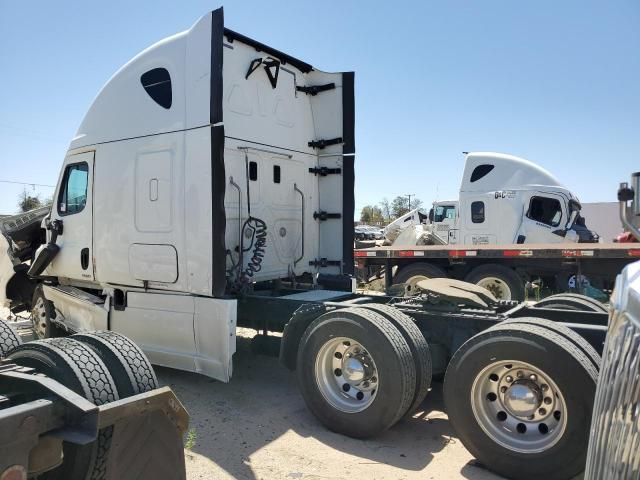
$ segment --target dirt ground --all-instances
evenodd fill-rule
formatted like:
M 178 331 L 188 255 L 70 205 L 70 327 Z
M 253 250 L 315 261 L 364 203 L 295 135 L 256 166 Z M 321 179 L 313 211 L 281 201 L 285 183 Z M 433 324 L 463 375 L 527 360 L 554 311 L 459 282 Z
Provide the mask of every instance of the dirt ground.
M 387 432 L 372 440 L 356 440 L 328 431 L 308 411 L 297 388 L 295 375 L 280 366 L 277 358 L 253 354 L 250 347 L 251 331 L 241 330 L 238 340 L 238 351 L 234 358 L 234 376 L 228 385 L 199 375 L 160 367 L 155 368 L 160 384 L 171 386 L 191 415 L 189 448 L 184 449 L 188 480 L 205 479 L 266 479 L 336 480 L 347 479 L 493 480 L 501 478 L 480 467 L 456 437 L 442 408 L 441 384 L 435 383 L 422 408 L 413 418 L 402 421 Z M 0 308 L 0 318 L 8 318 L 8 310 Z M 29 334 L 23 329 L 24 341 L 29 340 Z
M 372 440 L 355 440 L 328 431 L 309 413 L 297 389 L 295 375 L 279 365 L 277 358 L 252 354 L 248 337 L 238 337 L 238 352 L 234 358 L 234 377 L 228 385 L 199 376 L 162 368 L 156 369 L 160 382 L 173 388 L 191 415 L 191 427 L 195 433 L 195 443 L 190 450 L 185 450 L 188 479 L 302 479 L 306 480 L 371 479 L 464 479 L 485 480 L 501 478 L 480 467 L 456 438 L 442 409 L 441 384 L 435 384 L 423 406 L 424 412 L 420 412 L 412 419 L 403 421 L 381 436 Z

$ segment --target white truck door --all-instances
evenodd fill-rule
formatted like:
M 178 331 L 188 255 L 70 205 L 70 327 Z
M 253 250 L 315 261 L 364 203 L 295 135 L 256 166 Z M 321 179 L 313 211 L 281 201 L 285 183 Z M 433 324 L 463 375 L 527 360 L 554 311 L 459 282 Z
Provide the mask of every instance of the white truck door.
M 62 232 L 55 241 L 61 249 L 47 269 L 45 274 L 72 279 L 90 281 L 94 279 L 93 249 L 93 179 L 94 151 L 67 156 L 63 165 L 62 175 L 56 190 L 51 211 L 51 222 L 58 220 L 62 222 Z
M 456 206 L 454 205 L 436 205 L 434 211 L 434 223 L 437 235 L 449 244 L 457 244 L 458 238 L 457 217 Z
M 532 192 L 524 198 L 524 215 L 521 227 L 516 238 L 514 241 L 518 243 L 560 243 L 565 241 L 565 237 L 561 233 L 565 231 L 565 226 L 568 220 L 566 204 L 562 196 L 554 193 L 542 192 Z

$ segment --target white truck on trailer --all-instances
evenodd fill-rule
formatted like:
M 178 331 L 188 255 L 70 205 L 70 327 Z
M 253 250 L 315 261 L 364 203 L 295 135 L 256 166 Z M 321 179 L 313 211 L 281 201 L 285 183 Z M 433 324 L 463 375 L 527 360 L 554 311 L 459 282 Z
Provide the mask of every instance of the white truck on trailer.
M 576 195 L 558 181 L 550 172 L 527 160 L 512 155 L 490 152 L 473 152 L 465 154 L 465 164 L 458 201 L 435 201 L 429 213 L 429 223 L 424 224 L 415 213 L 389 225 L 388 234 L 398 237 L 390 242 L 397 247 L 417 245 L 436 245 L 440 244 L 463 245 L 559 243 L 593 243 L 598 241 L 597 234 L 589 230 L 580 214 L 581 205 Z M 398 236 L 397 227 L 404 224 L 406 228 Z
M 304 401 L 320 421 L 333 431 L 360 438 L 377 434 L 417 411 L 430 388 L 432 373 L 446 373 L 444 389 L 449 415 L 465 445 L 489 468 L 513 478 L 567 478 L 583 469 L 597 370 L 608 315 L 601 304 L 581 297 L 560 296 L 536 305 L 497 300 L 488 290 L 467 283 L 438 279 L 420 283 L 410 297 L 357 295 L 353 277 L 354 73 L 325 73 L 280 51 L 225 28 L 222 8 L 202 17 L 191 29 L 162 41 L 139 54 L 113 76 L 98 95 L 81 124 L 64 160 L 51 211 L 39 229 L 0 229 L 8 260 L 2 263 L 0 298 L 14 310 L 30 308 L 35 332 L 40 337 L 108 330 L 126 334 L 142 348 L 152 363 L 200 373 L 225 382 L 231 380 L 236 325 L 263 331 L 253 339 L 258 347 L 276 343 L 283 366 L 296 371 Z

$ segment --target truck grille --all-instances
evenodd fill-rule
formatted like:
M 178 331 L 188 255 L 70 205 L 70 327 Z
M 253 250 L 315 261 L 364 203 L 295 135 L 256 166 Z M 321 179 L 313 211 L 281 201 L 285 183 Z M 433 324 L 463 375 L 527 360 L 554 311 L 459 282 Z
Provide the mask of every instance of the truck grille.
M 613 310 L 611 314 L 595 401 L 585 476 L 585 480 L 615 480 L 640 478 L 640 319 L 637 315 L 640 302 L 638 292 L 633 290 L 625 280 L 627 271 L 618 277 L 616 288 L 620 295 L 628 296 L 620 301 L 613 300 Z M 616 298 L 616 291 L 612 297 Z

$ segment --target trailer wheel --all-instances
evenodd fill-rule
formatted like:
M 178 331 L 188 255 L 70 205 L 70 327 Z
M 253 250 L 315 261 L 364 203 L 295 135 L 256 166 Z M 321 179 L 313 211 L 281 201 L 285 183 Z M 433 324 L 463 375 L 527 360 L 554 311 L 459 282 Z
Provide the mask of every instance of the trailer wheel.
M 389 305 L 370 303 L 372 304 L 364 304 L 358 307 L 374 311 L 382 315 L 394 325 L 402 334 L 408 345 L 415 363 L 416 373 L 416 384 L 414 398 L 409 408 L 406 413 L 406 416 L 411 416 L 417 409 L 425 398 L 431 385 L 432 375 L 432 365 L 431 352 L 428 344 L 424 336 L 412 318 L 395 307 Z
M 595 368 L 599 371 L 601 363 L 601 357 L 589 342 L 579 334 L 564 325 L 548 320 L 535 317 L 524 317 L 520 318 L 516 318 L 503 321 L 500 325 L 521 324 L 536 325 L 554 332 L 560 335 L 570 341 L 586 355 L 591 361 Z
M 481 265 L 475 268 L 466 276 L 465 281 L 476 284 L 487 289 L 499 300 L 524 300 L 524 285 L 522 280 L 514 270 L 505 266 L 496 264 L 489 264 L 487 265 Z
M 0 319 L 0 358 L 2 358 L 6 355 L 12 350 L 22 344 L 21 338 L 17 332 L 5 321 Z
M 31 368 L 58 381 L 96 405 L 102 405 L 119 399 L 113 378 L 104 363 L 92 349 L 82 343 L 70 338 L 56 338 L 29 342 L 18 347 L 9 354 L 8 359 L 17 364 Z M 63 464 L 57 468 L 39 476 L 40 479 L 86 479 L 96 480 L 105 478 L 109 448 L 110 449 L 113 426 L 101 429 L 96 440 L 88 445 L 63 444 L 64 460 Z
M 422 280 L 433 278 L 446 278 L 447 276 L 446 272 L 438 266 L 428 263 L 421 262 L 419 263 L 413 263 L 400 268 L 393 278 L 393 284 L 399 284 L 403 283 L 407 285 L 409 292 L 413 292 L 416 288 L 417 283 Z
M 38 339 L 42 339 L 63 336 L 63 331 L 53 323 L 52 319 L 55 315 L 54 304 L 45 297 L 42 286 L 38 285 L 34 291 L 30 316 L 35 336 Z
M 562 294 L 551 295 L 537 302 L 533 307 L 544 308 L 551 308 L 604 313 L 608 313 L 607 307 L 597 300 L 587 296 L 573 293 L 560 293 Z
M 416 370 L 409 346 L 403 336 L 391 322 L 378 313 L 360 308 L 347 308 L 325 313 L 311 323 L 302 337 L 298 351 L 297 374 L 301 392 L 309 409 L 330 430 L 355 438 L 368 438 L 385 430 L 397 422 L 407 411 L 414 397 L 416 382 Z
M 94 332 L 77 334 L 70 337 L 90 346 L 103 361 L 109 370 L 117 387 L 118 394 L 121 399 L 158 388 L 158 382 L 154 370 L 146 356 L 136 344 L 126 337 L 118 333 L 110 331 L 96 331 Z
M 513 323 L 494 326 L 471 338 L 456 352 L 447 369 L 444 387 L 444 397 L 450 420 L 465 447 L 487 467 L 504 476 L 515 479 L 561 479 L 572 478 L 584 469 L 597 377 L 597 370 L 590 359 L 570 341 L 558 333 L 539 326 Z

